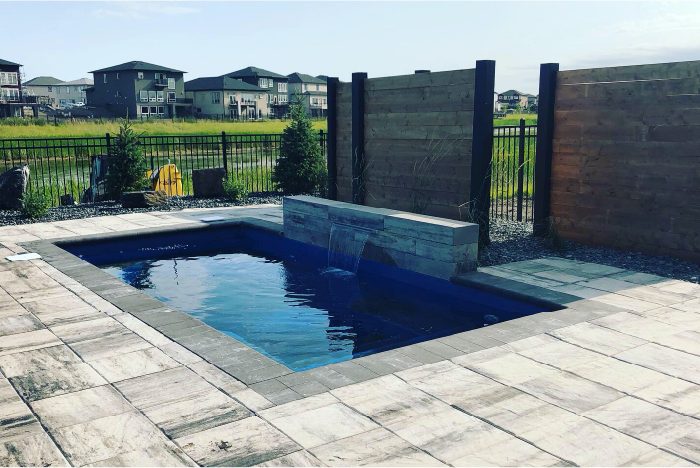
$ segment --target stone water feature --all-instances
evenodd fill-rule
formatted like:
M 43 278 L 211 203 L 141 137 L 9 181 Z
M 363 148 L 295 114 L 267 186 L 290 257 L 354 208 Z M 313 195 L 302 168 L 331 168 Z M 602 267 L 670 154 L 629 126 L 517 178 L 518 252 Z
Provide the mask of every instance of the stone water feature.
M 351 271 L 357 267 L 351 261 L 359 262 L 359 258 L 371 260 L 439 278 L 448 279 L 455 275 L 476 269 L 478 250 L 478 225 L 464 222 L 386 209 L 363 206 L 306 196 L 284 197 L 283 208 L 285 237 L 329 249 L 329 261 L 340 261 L 349 263 L 337 267 Z

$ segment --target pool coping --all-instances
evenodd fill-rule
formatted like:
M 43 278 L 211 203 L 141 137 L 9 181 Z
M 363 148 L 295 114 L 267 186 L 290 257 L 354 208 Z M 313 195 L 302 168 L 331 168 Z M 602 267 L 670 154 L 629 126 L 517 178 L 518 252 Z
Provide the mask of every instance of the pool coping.
M 397 372 L 413 366 L 434 363 L 482 350 L 622 311 L 623 309 L 598 303 L 593 304 L 579 297 L 477 271 L 455 276 L 451 280 L 455 284 L 493 293 L 553 310 L 526 316 L 478 329 L 467 331 L 345 361 L 296 372 L 239 341 L 217 330 L 198 319 L 171 307 L 66 251 L 61 246 L 77 243 L 87 243 L 178 232 L 237 226 L 260 230 L 284 237 L 284 225 L 252 216 L 205 223 L 151 227 L 126 231 L 66 237 L 19 243 L 26 250 L 40 254 L 43 260 L 121 310 L 132 315 L 172 340 L 245 384 L 263 396 L 278 404 L 297 399 L 279 388 L 280 381 L 303 397 Z

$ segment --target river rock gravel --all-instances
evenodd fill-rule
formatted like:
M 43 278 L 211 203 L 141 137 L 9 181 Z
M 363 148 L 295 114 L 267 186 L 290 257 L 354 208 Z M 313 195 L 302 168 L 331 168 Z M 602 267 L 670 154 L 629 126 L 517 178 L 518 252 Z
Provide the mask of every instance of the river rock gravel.
M 563 240 L 561 249 L 551 248 L 545 240 L 532 234 L 532 224 L 498 219 L 492 219 L 490 223 L 490 231 L 491 245 L 481 251 L 479 261 L 479 266 L 490 266 L 519 261 L 535 259 L 549 256 L 594 263 L 696 283 L 700 283 L 700 264 L 665 256 L 656 256 L 598 247 L 590 247 Z

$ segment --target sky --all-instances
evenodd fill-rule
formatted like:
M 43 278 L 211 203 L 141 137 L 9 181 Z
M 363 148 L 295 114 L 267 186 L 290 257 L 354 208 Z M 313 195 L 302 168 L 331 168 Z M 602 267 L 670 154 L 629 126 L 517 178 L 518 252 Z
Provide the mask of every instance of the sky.
M 306 2 L 0 2 L 5 18 L 31 18 L 31 25 L 23 21 L 3 22 L 3 42 L 12 46 L 0 48 L 0 58 L 24 64 L 25 79 L 46 75 L 65 80 L 90 77 L 89 71 L 137 59 L 186 71 L 185 80 L 206 76 L 216 76 L 252 65 L 283 74 L 296 72 L 334 76 L 349 82 L 352 72 L 367 72 L 370 77 L 410 74 L 419 69 L 438 71 L 473 68 L 477 59 L 496 60 L 496 91 L 515 90 L 537 94 L 539 63 L 558 62 L 561 70 L 700 59 L 700 2 Z

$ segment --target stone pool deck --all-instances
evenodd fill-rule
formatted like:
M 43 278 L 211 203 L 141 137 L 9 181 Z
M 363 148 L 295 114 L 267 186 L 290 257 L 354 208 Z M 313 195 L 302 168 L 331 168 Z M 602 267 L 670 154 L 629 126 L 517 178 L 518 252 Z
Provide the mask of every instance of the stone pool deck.
M 241 365 L 228 372 L 191 351 L 187 338 L 205 331 L 200 322 L 187 328 L 149 325 L 128 310 L 132 294 L 125 288 L 87 288 L 87 278 L 74 279 L 42 259 L 11 263 L 4 258 L 42 240 L 201 224 L 201 217 L 218 216 L 280 226 L 283 217 L 279 205 L 125 215 L 0 228 L 0 465 L 81 466 L 208 466 L 212 465 L 317 466 L 392 465 L 515 466 L 692 466 L 700 463 L 700 286 L 594 264 L 547 258 L 487 268 L 453 279 L 458 282 L 565 307 L 555 312 L 547 312 L 306 372 L 259 372 L 238 375 Z

